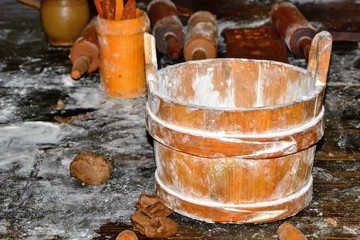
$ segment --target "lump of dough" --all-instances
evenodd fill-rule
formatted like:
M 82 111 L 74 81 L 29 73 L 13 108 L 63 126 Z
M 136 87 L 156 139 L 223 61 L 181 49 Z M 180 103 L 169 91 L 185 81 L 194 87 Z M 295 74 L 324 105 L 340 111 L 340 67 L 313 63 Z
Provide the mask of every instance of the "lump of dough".
M 102 156 L 89 151 L 82 151 L 74 158 L 70 165 L 70 175 L 75 178 L 79 179 L 81 181 L 86 184 L 93 185 L 99 185 L 105 183 L 110 177 L 112 173 L 112 165 L 107 159 Z

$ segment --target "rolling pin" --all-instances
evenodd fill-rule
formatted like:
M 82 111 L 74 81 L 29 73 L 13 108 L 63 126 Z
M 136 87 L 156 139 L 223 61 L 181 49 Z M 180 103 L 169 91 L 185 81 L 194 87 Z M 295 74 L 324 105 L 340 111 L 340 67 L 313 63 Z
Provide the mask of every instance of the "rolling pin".
M 178 15 L 177 9 L 174 3 L 169 0 L 154 0 L 149 3 L 147 10 L 148 15 L 151 23 L 152 33 L 156 40 L 156 46 L 158 50 L 162 53 L 166 54 L 172 59 L 177 59 L 180 57 L 181 51 L 184 45 L 185 35 L 181 21 Z
M 211 13 L 207 11 L 198 11 L 189 17 L 188 25 L 185 42 L 184 51 L 184 57 L 185 61 L 196 60 L 211 58 L 216 58 L 217 52 L 217 42 L 216 44 L 217 36 L 217 23 L 216 16 Z
M 73 65 L 71 72 L 71 76 L 74 80 L 78 80 L 86 72 L 90 73 L 96 71 L 99 67 L 99 63 L 98 59 L 99 53 L 98 41 L 96 32 L 95 27 L 95 16 L 88 24 L 84 29 L 79 37 L 71 48 L 69 57 L 72 65 Z
M 315 29 L 306 19 L 297 8 L 295 5 L 289 2 L 279 2 L 273 4 L 270 11 L 270 15 L 272 22 L 274 26 L 285 42 L 290 51 L 298 58 L 304 58 L 307 60 L 308 58 L 311 42 L 316 33 Z

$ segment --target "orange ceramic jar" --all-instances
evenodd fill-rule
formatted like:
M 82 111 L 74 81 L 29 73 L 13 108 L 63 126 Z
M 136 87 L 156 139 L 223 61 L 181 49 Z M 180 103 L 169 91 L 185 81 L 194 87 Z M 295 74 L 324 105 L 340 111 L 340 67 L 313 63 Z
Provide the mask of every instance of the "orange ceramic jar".
M 101 82 L 104 94 L 110 97 L 119 98 L 133 98 L 145 95 L 146 89 L 144 55 L 144 43 L 143 34 L 149 30 L 150 24 L 146 12 L 136 9 L 136 18 L 125 20 L 110 20 L 102 18 L 98 16 L 96 23 L 96 30 L 98 37 L 100 52 L 100 70 Z

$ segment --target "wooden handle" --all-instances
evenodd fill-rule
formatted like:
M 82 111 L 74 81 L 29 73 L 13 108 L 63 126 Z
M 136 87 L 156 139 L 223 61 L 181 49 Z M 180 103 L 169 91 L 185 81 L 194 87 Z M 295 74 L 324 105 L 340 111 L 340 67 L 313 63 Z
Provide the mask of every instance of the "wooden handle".
M 290 51 L 298 58 L 304 58 L 308 52 L 307 41 L 301 42 L 302 40 L 306 40 L 305 38 L 313 39 L 316 33 L 316 29 L 311 24 L 293 3 L 287 2 L 277 2 L 272 5 L 270 12 L 270 16 L 272 23 L 278 32 L 285 42 Z
M 97 70 L 99 66 L 99 49 L 98 42 L 95 25 L 96 19 L 94 16 L 84 29 L 79 37 L 73 45 L 70 50 L 69 58 L 73 67 L 71 72 L 71 76 L 74 80 L 78 80 L 86 71 L 90 73 Z
M 136 16 L 136 1 L 134 0 L 128 0 L 124 7 L 124 8 L 121 19 L 122 20 L 134 19 Z
M 206 59 L 206 52 L 202 49 L 197 49 L 193 52 L 192 56 L 192 60 L 199 60 Z
M 27 5 L 33 7 L 37 9 L 40 9 L 41 5 L 41 2 L 36 0 L 18 0 L 18 1 Z
M 78 80 L 89 68 L 91 64 L 91 56 L 87 55 L 84 54 L 84 55 L 79 56 L 75 61 L 74 65 L 73 65 L 71 73 L 71 77 L 75 80 Z
M 116 3 L 117 0 L 106 0 L 105 3 L 106 15 L 106 19 L 113 20 L 115 19 Z
M 94 0 L 95 6 L 99 16 L 102 18 L 112 20 L 114 20 L 115 16 L 116 6 L 116 0 Z
M 330 33 L 326 31 L 323 31 L 315 35 L 312 41 L 310 50 L 309 54 L 309 58 L 307 72 L 307 76 L 311 82 L 319 82 L 325 85 L 327 80 L 327 77 L 330 61 L 332 46 L 332 37 Z
M 100 0 L 94 0 L 95 6 L 99 16 L 102 18 L 105 18 L 106 16 L 105 9 L 104 9 Z
M 181 48 L 179 44 L 175 35 L 171 33 L 170 33 L 166 35 L 165 38 L 167 48 L 167 53 L 170 58 L 174 60 L 180 58 Z
M 124 5 L 123 0 L 116 0 L 115 9 L 115 15 L 114 20 L 121 20 L 123 13 Z
M 153 80 L 154 80 L 157 69 L 156 47 L 155 41 L 155 37 L 148 33 L 144 33 L 144 43 L 145 63 L 146 79 L 149 89 L 150 93 L 153 89 Z

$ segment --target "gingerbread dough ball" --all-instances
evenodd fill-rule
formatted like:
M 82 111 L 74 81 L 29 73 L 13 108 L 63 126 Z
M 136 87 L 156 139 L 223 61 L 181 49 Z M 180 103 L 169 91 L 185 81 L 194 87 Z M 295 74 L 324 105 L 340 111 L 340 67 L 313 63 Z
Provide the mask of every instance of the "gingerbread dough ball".
M 74 158 L 70 165 L 70 175 L 78 179 L 86 184 L 93 185 L 99 185 L 105 183 L 110 177 L 112 173 L 112 166 L 110 162 L 102 156 L 89 151 L 82 151 Z

